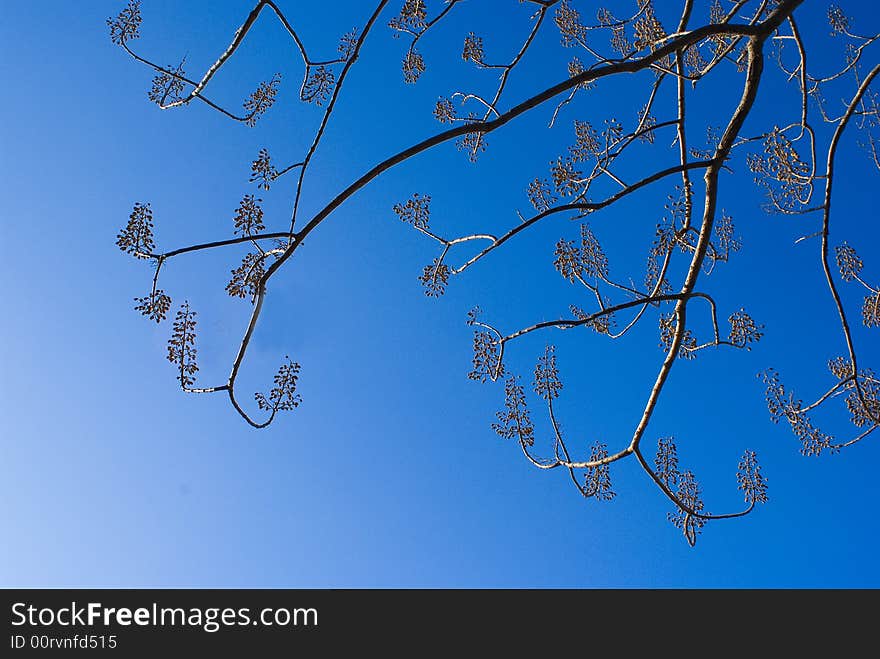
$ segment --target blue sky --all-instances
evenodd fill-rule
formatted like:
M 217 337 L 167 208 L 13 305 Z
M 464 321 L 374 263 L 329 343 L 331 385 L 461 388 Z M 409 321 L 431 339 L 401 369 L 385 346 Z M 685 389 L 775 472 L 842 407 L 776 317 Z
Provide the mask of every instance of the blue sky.
M 0 518 L 6 539 L 0 549 L 0 584 L 7 586 L 207 586 L 225 587 L 514 586 L 595 587 L 880 586 L 876 557 L 879 447 L 876 436 L 838 455 L 805 459 L 788 428 L 770 424 L 756 372 L 773 365 L 805 400 L 829 386 L 825 363 L 844 349 L 818 263 L 818 242 L 794 240 L 817 229 L 817 219 L 768 216 L 742 159 L 722 179 L 721 205 L 734 216 L 745 247 L 704 282 L 725 315 L 743 306 L 765 326 L 765 339 L 750 353 L 715 350 L 676 365 L 645 442 L 675 434 L 681 460 L 699 476 L 711 512 L 740 507 L 734 474 L 744 448 L 757 450 L 770 485 L 770 502 L 744 520 L 709 523 L 693 550 L 665 518 L 669 505 L 632 459 L 611 467 L 617 497 L 611 504 L 582 499 L 559 470 L 542 474 L 526 463 L 515 443 L 498 438 L 489 427 L 503 401 L 503 386 L 469 382 L 471 332 L 464 313 L 477 303 L 506 330 L 558 316 L 586 299 L 552 270 L 553 244 L 577 236 L 577 224 L 558 216 L 459 277 L 440 301 L 424 297 L 416 277 L 437 254 L 435 246 L 396 219 L 390 207 L 415 192 L 432 195 L 432 225 L 446 234 L 509 228 L 528 207 L 524 187 L 573 140 L 572 119 L 614 115 L 632 124 L 651 74 L 598 85 L 588 100 L 567 110 L 552 132 L 545 129 L 552 108 L 543 108 L 489 137 L 489 149 L 474 166 L 450 144 L 385 174 L 336 212 L 273 280 L 242 378 L 243 392 L 265 387 L 285 353 L 302 363 L 302 406 L 263 431 L 249 429 L 221 396 L 182 395 L 164 355 L 169 326 L 150 323 L 130 309 L 149 289 L 150 268 L 119 253 L 113 243 L 135 200 L 152 203 L 161 249 L 231 236 L 233 213 L 248 184 L 250 162 L 265 145 L 279 162 L 299 160 L 320 115 L 295 99 L 300 67 L 276 22 L 265 15 L 235 58 L 210 87 L 211 95 L 236 109 L 259 81 L 283 73 L 278 104 L 251 130 L 200 105 L 162 113 L 145 98 L 152 75 L 110 43 L 104 21 L 122 2 L 10 4 L 0 30 L 8 55 L 0 60 L 8 100 L 0 109 L 3 155 L 0 159 L 0 267 L 7 287 L 0 386 Z M 460 39 L 471 29 L 484 36 L 487 52 L 505 60 L 530 26 L 520 4 L 471 1 L 424 45 L 428 69 L 417 86 L 404 85 L 398 65 L 405 46 L 382 24 L 365 47 L 306 182 L 302 212 L 308 217 L 376 161 L 440 129 L 430 114 L 436 97 L 462 87 L 488 89 L 493 77 L 459 61 Z M 559 406 L 571 437 L 625 447 L 662 359 L 652 319 L 618 344 L 586 332 L 545 333 L 512 346 L 510 365 L 526 377 L 546 342 L 556 343 L 565 388 Z M 247 319 L 248 302 L 228 299 L 222 287 L 243 253 L 235 248 L 171 262 L 162 285 L 179 302 L 187 297 L 199 312 L 201 383 L 222 382 Z M 139 50 L 165 64 L 186 56 L 193 73 L 211 64 L 251 7 L 237 0 L 206 4 L 145 0 Z M 880 282 L 874 171 L 852 131 L 841 146 L 832 243 L 848 241 L 862 252 L 867 280 Z M 614 267 L 640 266 L 672 182 L 590 220 Z M 312 3 L 280 3 L 317 57 L 332 56 L 338 36 L 366 20 L 365 2 L 344 1 L 328 13 Z M 562 49 L 550 23 L 509 85 L 508 106 L 564 76 L 572 52 Z M 738 101 L 740 79 L 727 71 L 692 92 L 697 116 Z M 744 132 L 757 131 L 797 116 L 797 96 L 770 97 L 767 83 Z M 292 179 L 281 179 L 264 197 L 268 226 L 286 227 Z M 833 47 L 819 6 L 806 9 L 801 29 L 817 46 L 814 62 Z M 844 6 L 862 32 L 877 32 L 880 15 L 868 2 Z M 877 329 L 854 332 L 863 365 L 878 367 Z M 666 133 L 647 155 L 674 160 Z M 861 297 L 854 285 L 841 287 L 855 319 Z M 832 412 L 820 419 L 847 434 L 846 413 Z M 540 438 L 551 434 L 532 400 Z

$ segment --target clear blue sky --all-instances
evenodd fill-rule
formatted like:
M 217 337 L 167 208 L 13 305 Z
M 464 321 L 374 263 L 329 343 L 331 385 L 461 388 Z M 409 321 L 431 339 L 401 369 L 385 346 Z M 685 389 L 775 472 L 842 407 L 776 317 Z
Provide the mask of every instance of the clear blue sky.
M 124 5 L 122 1 L 9 3 L 0 28 L 6 101 L 0 108 L 0 269 L 6 283 L 0 388 L 0 586 L 248 586 L 263 587 L 462 586 L 696 587 L 711 586 L 880 586 L 877 560 L 880 436 L 833 456 L 802 458 L 789 428 L 770 424 L 756 372 L 773 365 L 806 400 L 829 384 L 825 363 L 844 349 L 818 266 L 818 243 L 793 241 L 816 230 L 818 219 L 769 216 L 758 209 L 763 199 L 741 160 L 722 179 L 721 203 L 736 219 L 745 248 L 703 283 L 716 296 L 723 316 L 743 306 L 765 326 L 766 337 L 750 354 L 720 350 L 677 364 L 645 442 L 675 434 L 681 460 L 699 476 L 711 512 L 739 508 L 734 473 L 744 448 L 756 449 L 770 484 L 770 502 L 745 520 L 709 523 L 694 550 L 665 518 L 670 506 L 632 459 L 611 467 L 617 497 L 611 504 L 582 499 L 561 472 L 540 473 L 525 462 L 516 444 L 498 438 L 489 427 L 503 400 L 502 386 L 468 382 L 471 354 L 465 312 L 476 303 L 506 329 L 557 316 L 587 299 L 553 272 L 553 243 L 577 235 L 577 226 L 558 216 L 454 281 L 444 299 L 425 299 L 416 277 L 437 254 L 434 246 L 395 218 L 390 207 L 416 191 L 433 196 L 433 226 L 446 233 L 513 227 L 516 207 L 526 212 L 525 185 L 571 142 L 573 118 L 634 120 L 647 77 L 598 86 L 590 102 L 574 107 L 548 132 L 549 107 L 490 136 L 488 150 L 474 167 L 450 144 L 387 174 L 336 212 L 274 279 L 241 383 L 245 393 L 264 386 L 285 353 L 302 362 L 302 407 L 260 432 L 246 426 L 221 395 L 194 397 L 180 393 L 164 354 L 169 325 L 156 326 L 132 311 L 132 298 L 148 292 L 150 268 L 119 253 L 113 242 L 135 201 L 152 202 L 161 249 L 231 236 L 233 211 L 249 186 L 249 164 L 263 145 L 281 162 L 298 160 L 320 115 L 294 98 L 301 69 L 277 23 L 266 14 L 236 57 L 211 86 L 211 96 L 236 108 L 261 79 L 283 72 L 279 102 L 253 130 L 230 122 L 202 105 L 162 113 L 145 98 L 152 75 L 110 43 L 105 22 Z M 471 29 L 484 36 L 489 59 L 504 60 L 530 25 L 520 3 L 470 0 L 425 46 L 428 71 L 417 86 L 404 85 L 398 65 L 405 46 L 381 26 L 363 50 L 306 184 L 303 212 L 312 213 L 376 160 L 440 129 L 430 114 L 435 99 L 461 85 L 490 86 L 493 73 L 477 73 L 459 60 L 460 39 Z M 510 364 L 526 376 L 545 342 L 555 342 L 566 387 L 560 405 L 570 436 L 625 447 L 662 359 L 653 319 L 631 338 L 615 344 L 589 332 L 550 333 L 513 346 Z M 202 383 L 222 382 L 247 317 L 248 302 L 228 299 L 222 287 L 243 253 L 233 250 L 173 261 L 162 286 L 179 302 L 187 297 L 199 311 Z M 245 0 L 205 3 L 144 0 L 141 52 L 167 64 L 186 54 L 190 72 L 203 71 L 221 51 L 250 8 Z M 876 204 L 877 175 L 851 132 L 841 146 L 833 238 L 859 247 L 869 280 L 880 282 Z M 615 264 L 645 253 L 670 186 L 659 185 L 640 199 L 591 220 Z M 317 57 L 334 56 L 336 37 L 365 21 L 368 2 L 280 3 Z M 549 23 L 530 58 L 512 78 L 506 107 L 564 76 L 568 57 Z M 797 98 L 771 101 L 767 84 L 746 129 L 762 130 L 797 116 Z M 724 73 L 693 92 L 694 111 L 737 102 L 740 79 Z M 264 194 L 268 227 L 286 227 L 292 179 Z M 828 46 L 824 6 L 805 12 L 803 32 L 819 44 L 811 59 L 819 68 Z M 862 327 L 854 331 L 863 364 L 880 368 L 880 334 Z M 880 14 L 871 2 L 845 4 L 861 32 L 877 32 Z M 846 413 L 831 413 L 822 420 L 848 434 Z M 851 313 L 858 319 L 857 288 L 842 285 Z M 541 439 L 550 432 L 533 400 Z M 667 158 L 668 132 L 654 148 Z

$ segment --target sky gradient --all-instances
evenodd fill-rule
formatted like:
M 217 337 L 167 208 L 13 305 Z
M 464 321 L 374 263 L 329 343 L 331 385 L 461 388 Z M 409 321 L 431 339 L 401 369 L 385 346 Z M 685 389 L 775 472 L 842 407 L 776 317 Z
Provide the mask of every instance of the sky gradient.
M 562 217 L 541 225 L 454 281 L 441 300 L 425 298 L 416 276 L 438 253 L 436 246 L 395 218 L 390 207 L 415 192 L 432 195 L 432 225 L 447 234 L 515 226 L 515 209 L 529 210 L 524 187 L 573 140 L 572 120 L 615 115 L 632 125 L 648 76 L 599 84 L 590 102 L 570 108 L 552 132 L 545 129 L 553 107 L 542 108 L 488 138 L 489 148 L 474 166 L 450 144 L 387 173 L 335 212 L 273 280 L 242 378 L 242 400 L 266 385 L 285 354 L 302 363 L 302 406 L 261 432 L 246 426 L 222 394 L 196 397 L 180 393 L 164 352 L 170 324 L 157 326 L 132 311 L 133 298 L 148 293 L 151 268 L 120 253 L 113 244 L 135 201 L 152 203 L 160 249 L 231 236 L 233 212 L 249 185 L 250 163 L 265 145 L 279 162 L 296 162 L 310 141 L 320 113 L 295 99 L 301 66 L 275 20 L 265 15 L 210 92 L 235 109 L 258 83 L 281 71 L 279 101 L 252 130 L 199 105 L 162 113 L 145 98 L 152 74 L 110 43 L 105 22 L 123 3 L 11 3 L 0 28 L 7 55 L 0 62 L 8 100 L 1 109 L 0 271 L 7 282 L 0 385 L 0 518 L 6 539 L 0 548 L 0 585 L 74 587 L 880 587 L 877 560 L 880 445 L 876 436 L 837 455 L 805 459 L 788 427 L 770 424 L 757 372 L 774 366 L 806 401 L 829 385 L 825 362 L 845 350 L 818 260 L 818 241 L 794 241 L 817 230 L 818 219 L 769 216 L 741 158 L 722 179 L 720 204 L 735 217 L 744 248 L 703 282 L 725 316 L 743 306 L 764 325 L 765 337 L 751 352 L 713 350 L 676 364 L 645 441 L 675 434 L 682 462 L 699 476 L 711 512 L 739 509 L 735 464 L 746 447 L 757 452 L 770 485 L 770 502 L 745 519 L 709 523 L 693 549 L 665 518 L 671 506 L 632 459 L 611 466 L 617 498 L 608 504 L 581 498 L 560 470 L 539 473 L 489 427 L 503 402 L 503 385 L 469 382 L 471 334 L 464 313 L 477 303 L 506 330 L 562 315 L 587 299 L 552 269 L 553 244 L 577 236 L 577 223 Z M 376 161 L 441 129 L 430 113 L 438 95 L 494 80 L 459 60 L 461 37 L 472 29 L 485 36 L 487 52 L 506 60 L 530 27 L 520 4 L 472 1 L 424 45 L 428 70 L 417 86 L 405 85 L 398 66 L 405 46 L 383 23 L 367 43 L 307 179 L 302 213 L 307 218 Z M 545 342 L 555 343 L 566 388 L 559 403 L 570 436 L 625 447 L 663 358 L 651 318 L 618 344 L 587 331 L 544 333 L 514 346 L 510 359 L 526 383 Z M 235 248 L 171 262 L 161 286 L 199 311 L 201 384 L 222 382 L 247 320 L 248 302 L 227 298 L 223 286 L 244 252 Z M 187 56 L 190 72 L 202 71 L 215 59 L 251 7 L 247 2 L 186 3 L 145 0 L 139 50 L 165 64 Z M 862 253 L 867 281 L 880 282 L 876 201 L 877 173 L 851 131 L 841 143 L 832 244 L 848 241 Z M 639 273 L 672 180 L 590 219 L 615 268 Z M 334 55 L 337 37 L 365 20 L 365 3 L 345 0 L 328 17 L 319 3 L 280 3 L 317 57 Z M 551 22 L 510 83 L 505 108 L 563 78 L 572 52 L 561 48 Z M 692 94 L 695 117 L 735 108 L 742 79 L 728 71 L 703 81 Z M 797 94 L 772 98 L 765 85 L 744 133 L 798 117 Z M 268 227 L 286 228 L 293 179 L 281 179 L 264 197 Z M 864 366 L 880 367 L 880 333 L 862 326 L 853 330 Z M 862 32 L 878 32 L 880 13 L 870 2 L 843 5 Z M 824 6 L 805 11 L 804 37 L 825 44 Z M 850 312 L 857 320 L 860 292 L 854 285 L 840 284 Z M 830 427 L 848 431 L 845 410 L 820 417 Z M 531 400 L 540 440 L 551 436 L 535 399 Z M 674 160 L 669 132 L 652 149 Z M 865 54 L 870 67 L 879 60 L 876 46 Z

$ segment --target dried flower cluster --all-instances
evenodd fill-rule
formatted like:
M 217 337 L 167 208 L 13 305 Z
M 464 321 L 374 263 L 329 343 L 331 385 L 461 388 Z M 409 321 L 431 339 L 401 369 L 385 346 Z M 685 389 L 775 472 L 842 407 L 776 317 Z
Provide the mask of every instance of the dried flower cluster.
M 263 210 L 261 206 L 262 200 L 250 194 L 246 194 L 242 199 L 237 209 L 233 218 L 235 235 L 254 236 L 264 231 L 265 227 L 263 220 Z
M 144 204 L 137 201 L 134 206 L 126 225 L 117 236 L 116 244 L 124 252 L 141 259 L 149 258 L 152 251 L 155 247 L 153 232 L 153 214 L 149 203 Z
M 496 414 L 498 421 L 492 425 L 493 430 L 505 439 L 516 439 L 524 446 L 534 446 L 534 429 L 527 406 L 523 389 L 515 376 L 509 376 L 505 382 L 505 409 Z
M 275 385 L 270 391 L 268 395 L 261 393 L 255 393 L 255 399 L 259 409 L 271 411 L 273 414 L 278 411 L 289 411 L 299 406 L 301 402 L 301 396 L 296 390 L 301 368 L 300 364 L 285 356 L 285 362 L 279 369 L 273 380 Z
M 165 320 L 170 309 L 172 301 L 170 297 L 161 289 L 156 289 L 147 296 L 134 299 L 138 303 L 134 309 L 155 322 L 159 323 Z
M 424 286 L 426 296 L 431 297 L 441 297 L 445 292 L 451 272 L 450 267 L 442 262 L 439 258 L 435 258 L 433 263 L 425 266 L 422 275 L 420 275 L 419 280 Z
M 151 88 L 148 93 L 148 97 L 150 101 L 162 107 L 169 103 L 175 103 L 180 101 L 184 98 L 183 93 L 185 86 L 185 82 L 184 78 L 185 74 L 184 66 L 185 62 L 185 57 L 177 66 L 169 65 L 166 70 L 159 72 L 153 79 Z
M 558 272 L 566 279 L 572 282 L 576 279 L 590 278 L 601 279 L 607 278 L 609 273 L 608 259 L 598 241 L 587 224 L 581 224 L 580 243 L 561 239 L 556 243 L 554 265 Z
M 331 94 L 335 84 L 336 80 L 333 70 L 326 66 L 321 65 L 314 68 L 302 88 L 300 96 L 303 101 L 316 104 L 318 106 L 322 106 Z
M 269 81 L 261 82 L 256 89 L 244 103 L 243 107 L 246 113 L 246 119 L 245 123 L 249 126 L 253 127 L 259 118 L 269 110 L 275 101 L 281 78 L 280 73 L 274 75 Z
M 430 208 L 431 196 L 416 193 L 403 204 L 395 204 L 392 208 L 393 212 L 398 216 L 400 220 L 413 226 L 419 229 L 428 229 L 430 217 Z
M 501 357 L 499 341 L 488 331 L 475 330 L 473 338 L 473 368 L 468 374 L 469 379 L 485 382 L 489 380 L 495 380 L 504 373 Z
M 195 346 L 196 332 L 196 312 L 190 308 L 188 301 L 185 301 L 178 311 L 172 326 L 172 335 L 167 344 L 167 359 L 179 369 L 177 378 L 184 390 L 194 384 L 196 375 L 199 369 L 197 363 L 197 351 Z
M 251 167 L 252 173 L 249 180 L 251 182 L 256 182 L 259 188 L 268 191 L 278 175 L 278 171 L 272 163 L 268 149 L 262 148 L 259 152 L 258 157 L 252 163 Z
M 140 0 L 131 0 L 125 8 L 115 17 L 106 19 L 107 24 L 110 29 L 110 36 L 111 42 L 117 45 L 124 45 L 129 41 L 139 38 L 139 29 L 142 22 L 142 18 L 140 12 Z

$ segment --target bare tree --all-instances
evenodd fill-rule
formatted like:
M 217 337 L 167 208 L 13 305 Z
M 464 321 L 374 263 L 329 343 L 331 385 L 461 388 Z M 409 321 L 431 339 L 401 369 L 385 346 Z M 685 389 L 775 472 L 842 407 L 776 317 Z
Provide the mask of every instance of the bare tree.
M 692 545 L 708 520 L 745 516 L 767 498 L 767 483 L 753 451 L 745 451 L 735 474 L 746 508 L 728 514 L 707 513 L 696 476 L 680 466 L 674 438 L 659 438 L 654 456 L 644 450 L 648 427 L 673 365 L 709 349 L 749 350 L 763 335 L 763 327 L 742 308 L 727 313 L 727 327 L 705 282 L 714 269 L 738 252 L 742 242 L 732 219 L 719 204 L 724 180 L 733 181 L 733 162 L 743 160 L 766 195 L 768 212 L 813 217 L 816 230 L 799 241 L 817 243 L 817 260 L 827 283 L 830 308 L 839 318 L 845 353 L 828 364 L 832 382 L 808 405 L 794 395 L 772 369 L 762 373 L 771 420 L 788 422 L 807 456 L 836 451 L 869 437 L 880 426 L 880 379 L 860 362 L 851 327 L 853 315 L 838 292 L 842 284 L 864 288 L 861 322 L 870 329 L 880 327 L 880 281 L 863 273 L 863 262 L 851 244 L 831 244 L 832 203 L 838 147 L 848 127 L 859 130 L 867 161 L 880 170 L 878 93 L 871 88 L 880 71 L 875 44 L 880 34 L 860 34 L 837 5 L 826 10 L 831 34 L 842 46 L 839 66 L 831 53 L 808 61 L 808 45 L 799 28 L 802 0 L 681 1 L 674 19 L 664 16 L 652 0 L 639 0 L 627 16 L 601 7 L 590 20 L 574 0 L 518 0 L 532 9 L 520 48 L 506 58 L 492 59 L 480 35 L 467 33 L 459 57 L 494 75 L 486 93 L 460 89 L 439 98 L 433 116 L 448 127 L 372 165 L 312 217 L 301 217 L 300 200 L 312 162 L 364 45 L 386 26 L 403 42 L 402 76 L 415 84 L 428 66 L 420 48 L 445 18 L 468 5 L 460 0 L 377 2 L 361 26 L 343 35 L 330 56 L 316 59 L 275 1 L 258 0 L 218 59 L 198 79 L 187 76 L 184 63 L 163 67 L 133 49 L 141 26 L 140 2 L 133 1 L 108 22 L 112 41 L 155 74 L 148 98 L 164 110 L 200 102 L 236 121 L 252 126 L 276 101 L 280 75 L 261 84 L 235 112 L 208 97 L 210 81 L 234 55 L 260 17 L 280 22 L 302 59 L 299 99 L 321 109 L 321 120 L 308 149 L 296 163 L 278 167 L 264 148 L 252 163 L 251 183 L 266 191 L 283 176 L 293 177 L 290 221 L 268 220 L 255 193 L 245 194 L 233 218 L 232 237 L 210 236 L 208 241 L 163 251 L 155 248 L 151 205 L 137 202 L 116 243 L 122 250 L 153 265 L 152 287 L 135 308 L 157 323 L 166 319 L 172 300 L 159 285 L 163 265 L 194 252 L 247 244 L 252 249 L 232 272 L 226 292 L 250 302 L 250 316 L 225 381 L 196 388 L 196 314 L 186 301 L 176 313 L 167 355 L 187 393 L 225 393 L 240 416 L 257 429 L 269 425 L 279 413 L 299 406 L 299 363 L 285 358 L 268 393 L 256 393 L 257 418 L 239 401 L 236 382 L 266 299 L 266 287 L 312 233 L 342 205 L 387 170 L 451 141 L 473 162 L 487 149 L 487 137 L 528 113 L 542 113 L 550 127 L 571 121 L 574 143 L 550 164 L 549 172 L 525 184 L 533 212 L 516 213 L 507 232 L 496 235 L 477 227 L 465 235 L 449 236 L 431 226 L 431 196 L 422 190 L 391 207 L 394 214 L 437 246 L 437 255 L 418 277 L 427 296 L 441 297 L 452 280 L 546 219 L 561 216 L 579 221 L 577 236 L 558 240 L 552 260 L 561 277 L 586 291 L 588 303 L 570 306 L 570 316 L 505 330 L 474 308 L 466 321 L 474 328 L 472 380 L 504 382 L 504 406 L 492 428 L 501 436 L 517 442 L 527 460 L 540 470 L 563 470 L 583 496 L 604 502 L 613 498 L 611 464 L 632 456 L 673 505 L 669 518 Z M 549 345 L 536 362 L 531 387 L 545 410 L 552 439 L 540 456 L 525 385 L 505 361 L 505 351 L 521 337 L 538 332 L 585 328 L 607 339 L 619 339 L 649 317 L 655 319 L 665 355 L 627 442 L 576 445 L 564 436 L 554 406 L 563 389 L 555 348 Z M 589 222 L 593 215 L 646 188 L 675 181 L 642 272 L 613 275 L 609 260 Z M 522 99 L 508 99 L 507 86 L 542 31 L 556 29 L 563 47 L 576 54 L 556 82 Z M 598 80 L 642 72 L 629 78 L 644 98 L 637 120 L 628 126 L 614 118 L 586 119 L 583 103 Z M 690 118 L 688 100 L 693 88 L 708 76 L 724 76 L 741 90 L 738 104 L 729 115 L 718 109 L 711 125 Z M 746 135 L 743 127 L 760 94 L 786 87 L 796 95 L 792 110 L 780 102 L 775 124 Z M 842 398 L 855 429 L 840 439 L 813 424 L 811 413 Z M 620 163 L 634 152 L 643 171 L 636 179 L 620 174 Z M 654 142 L 672 142 L 659 156 Z

